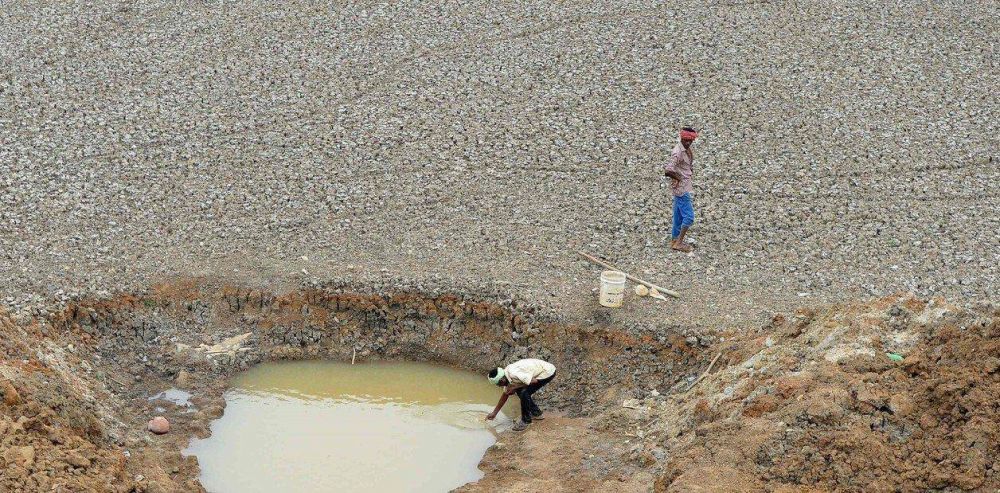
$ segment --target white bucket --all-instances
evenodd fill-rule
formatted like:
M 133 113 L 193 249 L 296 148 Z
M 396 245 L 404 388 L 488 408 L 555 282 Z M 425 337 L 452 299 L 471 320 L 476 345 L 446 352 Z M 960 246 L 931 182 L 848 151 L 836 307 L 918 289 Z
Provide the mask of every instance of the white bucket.
M 621 307 L 624 295 L 626 280 L 626 275 L 622 272 L 610 270 L 606 270 L 601 273 L 601 281 L 599 302 L 602 306 L 614 308 Z

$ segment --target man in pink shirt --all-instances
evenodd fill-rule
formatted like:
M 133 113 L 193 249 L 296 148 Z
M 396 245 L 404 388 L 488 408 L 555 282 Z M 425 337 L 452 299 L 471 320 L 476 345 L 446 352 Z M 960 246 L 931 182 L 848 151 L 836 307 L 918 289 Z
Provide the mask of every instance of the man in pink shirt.
M 694 247 L 683 240 L 689 227 L 693 224 L 695 217 L 691 198 L 693 169 L 693 154 L 691 146 L 698 135 L 692 127 L 684 127 L 680 133 L 680 143 L 674 147 L 665 168 L 665 175 L 672 179 L 673 207 L 673 222 L 671 248 L 682 252 L 690 252 Z

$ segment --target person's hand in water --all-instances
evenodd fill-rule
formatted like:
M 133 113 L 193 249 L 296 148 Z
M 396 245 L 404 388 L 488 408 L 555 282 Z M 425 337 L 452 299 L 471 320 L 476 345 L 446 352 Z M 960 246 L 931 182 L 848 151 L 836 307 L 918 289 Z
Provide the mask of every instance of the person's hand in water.
M 486 420 L 491 420 L 495 419 L 496 415 L 496 413 L 490 413 L 486 416 Z

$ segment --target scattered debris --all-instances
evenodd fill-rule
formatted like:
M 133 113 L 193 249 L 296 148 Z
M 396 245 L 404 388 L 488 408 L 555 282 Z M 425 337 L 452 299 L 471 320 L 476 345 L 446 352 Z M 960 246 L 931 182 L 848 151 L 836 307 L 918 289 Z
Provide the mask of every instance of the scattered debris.
M 624 273 L 627 279 L 644 285 L 651 289 L 655 289 L 672 297 L 677 298 L 681 297 L 677 292 L 667 289 L 633 276 L 611 264 L 607 262 L 603 261 L 584 252 L 578 251 L 577 253 L 591 262 L 609 269 L 615 270 Z
M 696 386 L 700 382 L 710 373 L 718 359 L 721 357 L 722 353 L 720 351 L 713 359 L 708 367 L 688 388 L 685 392 L 688 392 Z
M 660 293 L 658 289 L 654 288 L 653 288 L 649 290 L 649 296 L 657 299 L 663 301 L 667 301 L 666 297 L 665 297 Z

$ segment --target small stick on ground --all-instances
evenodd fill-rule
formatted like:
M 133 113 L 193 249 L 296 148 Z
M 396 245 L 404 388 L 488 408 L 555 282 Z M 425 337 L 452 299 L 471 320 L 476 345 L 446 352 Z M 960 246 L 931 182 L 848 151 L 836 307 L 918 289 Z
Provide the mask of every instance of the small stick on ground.
M 625 274 L 626 278 L 634 282 L 639 283 L 675 298 L 679 298 L 679 293 L 669 289 L 658 286 L 654 284 L 638 278 L 626 273 L 614 265 L 596 258 L 588 254 L 581 251 L 577 251 L 578 254 L 595 264 L 600 265 L 606 268 L 622 272 Z
M 355 363 L 356 352 L 356 348 L 353 348 L 352 351 L 352 357 L 351 364 L 354 365 Z
M 685 392 L 686 395 L 692 389 L 705 378 L 712 369 L 717 360 L 721 357 L 722 353 L 721 351 L 711 362 L 708 368 L 701 375 L 696 381 L 691 384 Z

